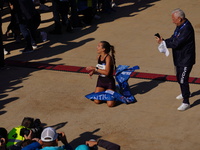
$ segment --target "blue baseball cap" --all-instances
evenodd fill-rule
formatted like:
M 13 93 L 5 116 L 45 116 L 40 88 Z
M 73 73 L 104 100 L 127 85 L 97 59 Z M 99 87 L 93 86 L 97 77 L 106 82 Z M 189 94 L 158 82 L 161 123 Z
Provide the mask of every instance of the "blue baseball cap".
M 90 148 L 86 145 L 82 144 L 84 145 L 80 145 L 74 150 L 90 150 Z

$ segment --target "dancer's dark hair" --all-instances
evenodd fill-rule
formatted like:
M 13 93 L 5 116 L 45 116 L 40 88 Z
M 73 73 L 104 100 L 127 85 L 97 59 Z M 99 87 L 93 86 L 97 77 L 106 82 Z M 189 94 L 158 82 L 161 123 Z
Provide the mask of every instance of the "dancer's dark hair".
M 106 41 L 102 41 L 99 43 L 102 43 L 102 47 L 105 48 L 105 53 L 108 54 L 109 54 L 111 50 L 111 54 L 113 61 L 114 69 L 116 69 L 116 65 L 115 56 L 115 51 L 114 46 L 110 45 L 110 43 Z

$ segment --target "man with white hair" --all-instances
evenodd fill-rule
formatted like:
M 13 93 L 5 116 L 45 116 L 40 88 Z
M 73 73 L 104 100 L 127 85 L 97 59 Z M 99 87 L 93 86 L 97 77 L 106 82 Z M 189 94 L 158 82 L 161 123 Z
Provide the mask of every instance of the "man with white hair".
M 179 8 L 172 11 L 172 21 L 176 26 L 176 28 L 173 35 L 169 38 L 165 40 L 164 41 L 162 37 L 156 37 L 156 39 L 159 44 L 163 44 L 163 42 L 165 43 L 167 48 L 172 48 L 173 58 L 174 63 L 176 70 L 176 74 L 177 80 L 180 86 L 181 91 L 180 95 L 175 98 L 179 99 L 183 99 L 183 100 L 182 104 L 178 107 L 178 110 L 183 111 L 189 108 L 190 108 L 190 104 L 189 100 L 190 94 L 189 84 L 188 79 L 189 81 L 189 75 L 195 62 L 195 38 L 194 31 L 193 27 L 190 22 L 185 16 L 185 13 Z

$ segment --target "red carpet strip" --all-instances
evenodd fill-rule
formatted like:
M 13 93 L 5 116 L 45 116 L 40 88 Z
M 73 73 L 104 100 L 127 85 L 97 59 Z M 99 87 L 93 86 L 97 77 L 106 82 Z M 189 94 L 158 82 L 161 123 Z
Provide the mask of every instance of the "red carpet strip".
M 42 69 L 52 70 L 59 71 L 73 72 L 78 73 L 88 73 L 88 72 L 85 67 L 72 66 L 64 65 L 59 65 L 49 64 L 37 62 L 28 62 L 22 61 L 10 60 L 6 60 L 6 64 L 10 66 L 23 67 L 29 68 Z M 138 72 L 134 72 L 131 74 L 131 78 L 149 79 L 154 80 L 166 81 L 177 82 L 176 77 L 177 76 L 169 75 L 160 74 L 148 73 Z M 200 78 L 192 77 L 189 78 L 189 83 L 198 84 L 200 84 Z

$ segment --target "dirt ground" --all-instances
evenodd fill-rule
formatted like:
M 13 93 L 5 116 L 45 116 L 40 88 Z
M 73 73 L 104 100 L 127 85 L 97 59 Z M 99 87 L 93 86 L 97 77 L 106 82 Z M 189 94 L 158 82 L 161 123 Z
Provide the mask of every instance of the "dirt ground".
M 93 92 L 96 84 L 97 75 L 90 79 L 87 74 L 47 70 L 40 70 L 29 68 L 9 66 L 9 69 L 0 72 L 0 118 L 1 126 L 6 128 L 9 132 L 13 127 L 20 125 L 23 118 L 27 116 L 41 119 L 42 123 L 46 126 L 50 126 L 54 127 L 59 131 L 64 131 L 70 144 L 74 147 L 90 139 L 102 138 L 121 145 L 121 150 L 186 150 L 191 149 L 196 150 L 200 150 L 199 134 L 200 136 L 199 115 L 200 93 L 199 84 L 190 84 L 192 96 L 190 100 L 192 107 L 186 111 L 182 112 L 177 111 L 177 107 L 181 104 L 181 100 L 176 100 L 175 97 L 180 94 L 179 85 L 175 82 L 166 82 L 162 81 L 131 78 L 129 80 L 131 91 L 137 100 L 137 102 L 129 105 L 121 104 L 109 109 L 105 104 L 97 105 L 85 98 L 85 95 Z M 35 62 L 86 67 L 87 66 L 96 64 L 96 46 L 100 40 L 106 40 L 115 46 L 117 65 L 141 66 L 139 72 L 174 75 L 174 70 L 171 51 L 169 57 L 165 57 L 164 54 L 158 52 L 156 43 L 153 35 L 158 32 L 165 38 L 170 37 L 173 33 L 175 26 L 171 20 L 171 11 L 176 8 L 180 8 L 184 10 L 188 19 L 190 20 L 194 27 L 196 35 L 196 63 L 191 73 L 191 77 L 199 77 L 200 60 L 199 62 L 200 33 L 199 6 L 200 0 L 147 0 L 116 0 L 118 7 L 114 8 L 116 11 L 109 14 L 101 14 L 101 19 L 93 21 L 93 25 L 80 29 L 74 29 L 74 33 L 68 33 L 63 30 L 63 35 L 52 35 L 48 34 L 48 41 L 38 44 L 39 48 L 32 53 L 26 54 L 22 54 L 18 51 L 23 49 L 24 43 L 16 44 L 11 38 L 4 41 L 6 48 L 11 51 L 11 55 L 5 55 L 6 59 Z M 52 29 L 53 20 L 51 11 L 47 12 L 41 12 L 42 22 L 39 29 L 47 32 Z M 3 32 L 5 33 L 9 20 L 9 16 L 6 12 L 3 16 Z M 51 7 L 51 1 L 46 4 Z

